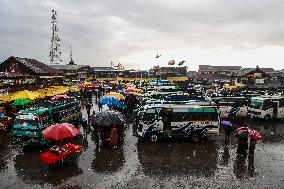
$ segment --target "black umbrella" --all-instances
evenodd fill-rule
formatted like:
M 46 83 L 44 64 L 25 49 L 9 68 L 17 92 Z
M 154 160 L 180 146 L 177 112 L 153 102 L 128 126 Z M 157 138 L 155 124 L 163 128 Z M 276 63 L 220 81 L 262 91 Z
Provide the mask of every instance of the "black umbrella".
M 107 111 L 95 113 L 91 118 L 92 124 L 95 125 L 99 125 L 108 126 L 113 124 L 117 124 L 116 125 L 125 123 L 125 119 L 123 115 L 120 112 L 111 110 L 107 110 Z

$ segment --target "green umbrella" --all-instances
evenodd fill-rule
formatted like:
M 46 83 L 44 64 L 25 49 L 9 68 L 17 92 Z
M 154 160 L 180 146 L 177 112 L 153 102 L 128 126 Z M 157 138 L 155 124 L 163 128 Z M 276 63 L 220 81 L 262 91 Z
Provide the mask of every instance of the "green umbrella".
M 12 103 L 12 105 L 17 106 L 26 105 L 31 103 L 32 101 L 30 99 L 24 98 L 20 98 L 16 100 Z

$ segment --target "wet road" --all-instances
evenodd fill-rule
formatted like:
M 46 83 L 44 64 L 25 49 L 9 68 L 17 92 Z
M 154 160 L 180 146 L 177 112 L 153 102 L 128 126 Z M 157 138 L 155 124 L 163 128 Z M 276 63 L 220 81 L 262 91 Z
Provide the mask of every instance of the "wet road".
M 84 149 L 77 163 L 56 169 L 49 169 L 40 161 L 38 157 L 41 150 L 37 150 L 23 151 L 21 147 L 11 146 L 9 136 L 2 138 L 0 150 L 0 177 L 1 181 L 0 188 L 95 188 L 234 188 L 284 188 L 284 121 L 270 123 L 260 122 L 246 122 L 247 126 L 255 128 L 263 134 L 263 140 L 257 144 L 254 158 L 236 158 L 236 144 L 232 139 L 230 145 L 226 147 L 223 143 L 223 134 L 214 140 L 208 140 L 201 144 L 194 144 L 187 142 L 165 141 L 158 143 L 140 143 L 133 134 L 133 129 L 130 123 L 125 130 L 125 139 L 124 144 L 120 148 L 114 149 L 107 147 L 100 147 L 96 145 L 92 129 L 85 130 L 81 127 L 82 135 L 72 139 L 72 141 L 83 145 Z

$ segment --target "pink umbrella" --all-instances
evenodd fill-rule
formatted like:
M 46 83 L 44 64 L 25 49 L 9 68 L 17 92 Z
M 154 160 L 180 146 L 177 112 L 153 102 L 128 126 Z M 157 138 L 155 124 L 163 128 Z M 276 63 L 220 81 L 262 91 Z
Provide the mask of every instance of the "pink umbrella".
M 253 139 L 257 141 L 260 140 L 261 140 L 261 134 L 255 130 L 251 129 L 248 129 L 248 131 L 250 135 Z
M 65 95 L 55 95 L 57 96 L 53 96 L 51 99 L 51 100 L 55 100 L 61 98 L 65 98 L 63 99 L 71 98 L 69 96 Z
M 133 88 L 128 88 L 124 91 L 127 92 L 134 92 L 137 91 Z
M 75 136 L 81 132 L 73 125 L 68 123 L 61 123 L 59 124 L 55 124 L 50 126 L 44 130 L 43 129 L 42 134 L 46 139 L 61 140 L 66 138 L 70 138 Z

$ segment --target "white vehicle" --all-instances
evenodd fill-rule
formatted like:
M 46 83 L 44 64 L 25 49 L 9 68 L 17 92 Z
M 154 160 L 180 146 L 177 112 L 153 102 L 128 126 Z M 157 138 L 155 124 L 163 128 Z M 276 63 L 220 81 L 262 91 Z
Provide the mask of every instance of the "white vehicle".
M 155 80 L 151 80 L 150 82 L 149 80 L 149 84 L 153 86 L 153 85 L 156 86 L 154 85 L 158 86 L 156 85 L 161 86 L 170 86 L 173 84 L 168 80 L 157 80 L 159 81 Z
M 138 125 L 138 136 L 143 139 L 149 139 L 154 142 L 155 142 L 161 138 L 179 138 L 181 137 L 186 138 L 190 138 L 192 141 L 197 142 L 200 140 L 203 135 L 219 135 L 219 120 L 218 111 L 216 106 L 208 106 L 208 102 L 192 102 L 192 104 L 182 105 L 171 104 L 151 105 L 145 106 L 143 110 L 140 113 L 140 119 Z
M 235 107 L 239 108 L 239 110 L 236 114 L 236 116 L 242 117 L 246 117 L 248 113 L 248 100 L 244 97 L 217 97 L 215 98 L 210 98 L 210 100 L 214 101 L 218 107 L 220 114 L 220 118 L 225 118 L 229 117 L 229 115 L 233 107 Z
M 284 118 L 284 97 L 282 96 L 264 96 L 260 97 L 253 97 L 251 98 L 251 102 L 248 108 L 248 114 L 250 117 L 251 118 L 261 118 L 267 120 L 274 118 Z

